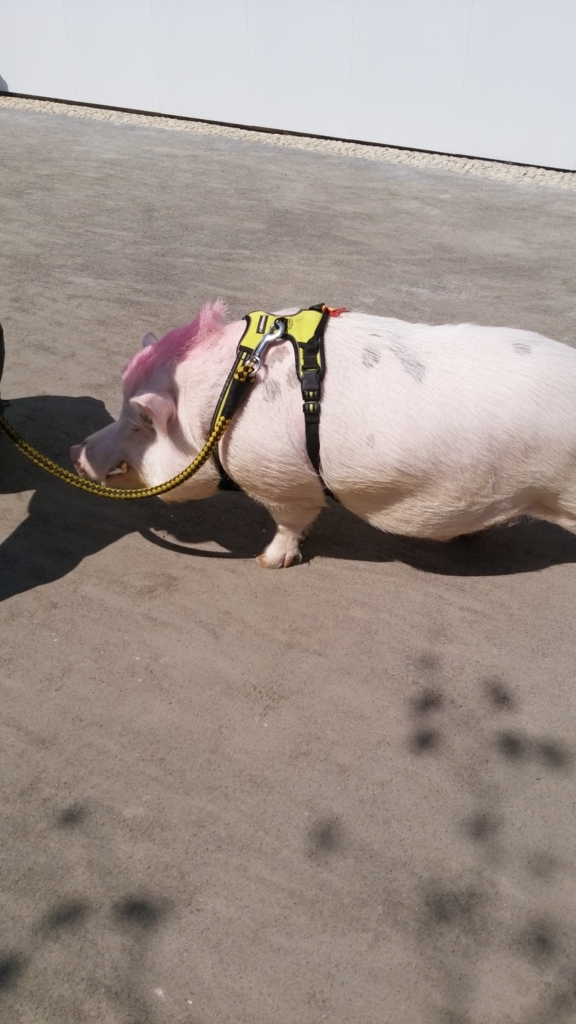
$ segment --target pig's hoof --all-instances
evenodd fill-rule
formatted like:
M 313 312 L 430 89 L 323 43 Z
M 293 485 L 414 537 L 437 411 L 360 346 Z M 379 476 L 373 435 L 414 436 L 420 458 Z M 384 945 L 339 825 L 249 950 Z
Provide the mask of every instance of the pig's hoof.
M 300 551 L 292 552 L 288 552 L 282 556 L 274 557 L 270 557 L 265 550 L 260 555 L 256 557 L 256 561 L 261 567 L 269 569 L 277 569 L 290 566 L 295 563 L 299 563 L 303 560 Z
M 299 546 L 300 535 L 296 530 L 280 525 L 272 541 L 258 557 L 256 561 L 261 567 L 275 569 L 287 567 L 296 562 L 301 561 Z
M 283 567 L 288 567 L 295 563 L 299 565 L 302 561 L 302 555 L 300 551 L 296 550 L 295 552 L 291 552 L 285 555 L 283 563 Z

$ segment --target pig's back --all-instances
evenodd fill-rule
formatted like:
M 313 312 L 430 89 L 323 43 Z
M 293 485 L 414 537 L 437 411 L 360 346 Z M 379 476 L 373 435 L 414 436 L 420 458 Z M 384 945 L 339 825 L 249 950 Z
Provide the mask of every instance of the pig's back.
M 357 474 L 377 480 L 385 473 L 450 472 L 475 460 L 531 458 L 552 445 L 557 457 L 575 457 L 576 435 L 576 352 L 567 346 L 531 332 L 466 324 L 435 327 L 361 314 L 347 314 L 329 323 L 325 341 L 327 367 L 323 388 L 321 427 L 322 463 L 329 481 L 336 487 L 352 481 Z

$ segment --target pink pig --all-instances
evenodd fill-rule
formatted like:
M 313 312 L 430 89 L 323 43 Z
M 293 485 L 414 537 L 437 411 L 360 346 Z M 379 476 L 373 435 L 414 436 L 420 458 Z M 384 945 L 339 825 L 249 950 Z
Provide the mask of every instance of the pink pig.
M 352 312 L 328 322 L 325 338 L 326 372 L 323 382 L 320 433 L 322 472 L 327 485 L 344 506 L 379 529 L 397 534 L 445 541 L 526 515 L 544 519 L 576 532 L 576 351 L 530 331 L 470 325 L 429 326 Z M 71 449 L 71 458 L 79 475 L 120 487 L 155 486 L 176 475 L 194 459 L 208 436 L 212 415 L 246 323 L 223 321 L 224 302 L 204 305 L 194 320 L 157 340 L 150 334 L 123 373 L 124 401 L 120 419 Z M 322 485 L 307 456 L 301 394 L 291 344 L 285 340 L 269 350 L 250 393 L 220 445 L 220 459 L 226 471 L 246 493 L 266 507 L 277 524 L 277 533 L 257 560 L 263 567 L 280 568 L 300 559 L 298 543 L 325 503 Z M 221 477 L 213 458 L 193 478 L 163 497 L 167 501 L 183 501 L 215 495 Z

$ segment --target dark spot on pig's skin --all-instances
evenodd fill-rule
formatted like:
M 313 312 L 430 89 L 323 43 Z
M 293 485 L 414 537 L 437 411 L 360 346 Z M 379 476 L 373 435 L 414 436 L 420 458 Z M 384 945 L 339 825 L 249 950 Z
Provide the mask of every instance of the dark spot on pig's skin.
M 423 383 L 425 376 L 426 368 L 411 351 L 399 342 L 390 345 L 390 349 L 400 362 L 404 370 L 418 383 Z
M 299 382 L 294 365 L 292 365 L 288 372 L 286 379 L 288 386 L 293 389 L 300 387 Z
M 264 394 L 264 400 L 268 402 L 273 402 L 280 396 L 281 388 L 279 382 L 273 379 L 269 379 L 265 381 Z
M 373 433 L 372 433 L 367 436 L 366 442 L 368 447 L 373 448 L 375 447 L 375 437 Z
M 530 355 L 532 351 L 530 344 L 519 342 L 513 342 L 513 348 L 516 353 L 520 355 Z
M 365 348 L 362 353 L 362 361 L 363 365 L 367 368 L 371 368 L 378 364 L 380 360 L 381 356 L 379 352 L 373 349 L 369 348 Z
M 290 357 L 291 345 L 281 344 L 272 348 L 272 349 L 266 356 L 266 361 L 268 366 L 272 366 L 278 363 L 285 361 L 285 359 Z

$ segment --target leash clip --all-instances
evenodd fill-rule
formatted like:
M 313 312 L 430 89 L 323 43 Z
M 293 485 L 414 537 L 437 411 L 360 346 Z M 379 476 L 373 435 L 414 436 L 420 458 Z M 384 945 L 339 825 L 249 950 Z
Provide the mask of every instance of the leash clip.
M 286 329 L 286 324 L 285 320 L 281 318 L 277 318 L 274 322 L 271 329 L 264 336 L 252 354 L 246 361 L 245 365 L 250 368 L 250 379 L 254 377 L 261 367 L 264 354 L 268 347 L 272 344 L 282 339 Z

